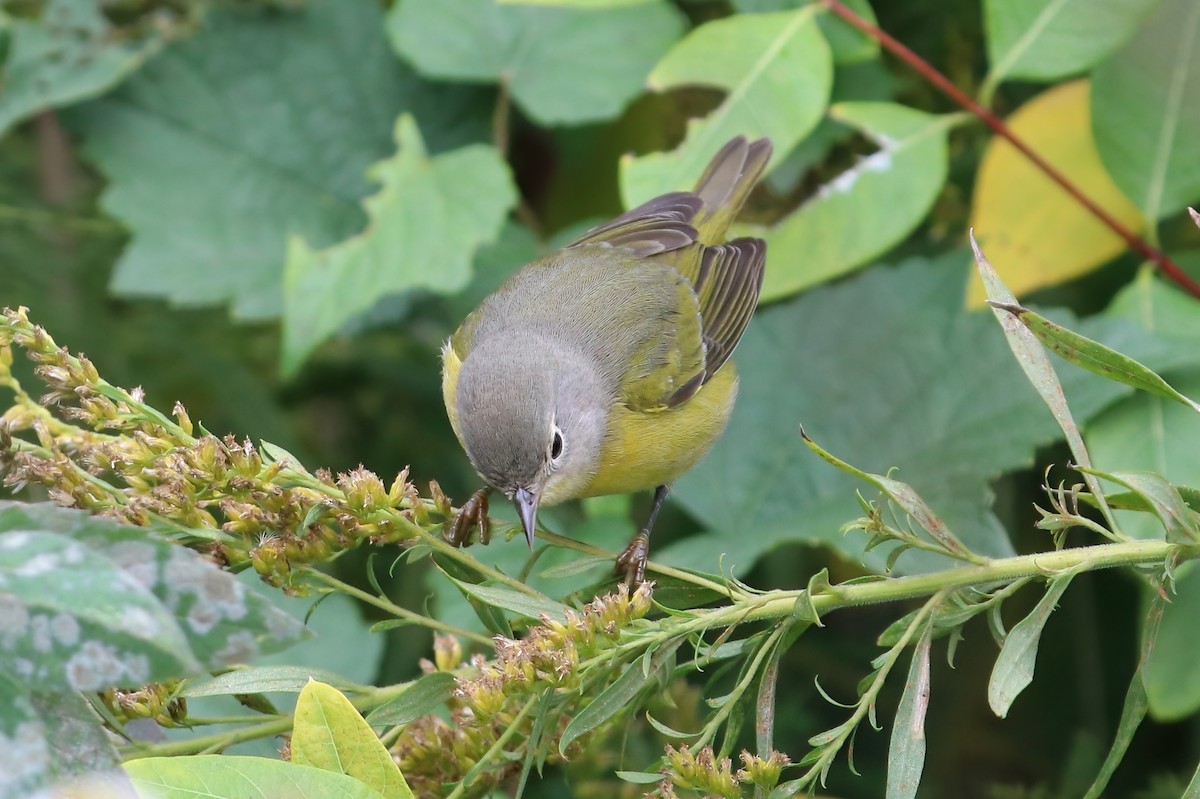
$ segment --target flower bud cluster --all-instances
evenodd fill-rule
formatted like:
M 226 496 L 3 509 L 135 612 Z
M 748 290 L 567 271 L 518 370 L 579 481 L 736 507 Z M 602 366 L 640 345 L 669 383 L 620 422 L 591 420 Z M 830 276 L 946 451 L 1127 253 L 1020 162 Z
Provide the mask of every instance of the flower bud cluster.
M 294 567 L 325 561 L 365 541 L 377 544 L 409 541 L 419 533 L 418 526 L 437 529 L 450 502 L 422 498 L 403 470 L 389 488 L 375 474 L 361 467 L 335 477 L 323 470 L 313 474 L 267 444 L 261 451 L 248 440 L 214 436 L 204 431 L 198 438 L 185 408 L 176 402 L 171 419 L 145 404 L 141 389 L 125 390 L 103 381 L 92 362 L 57 346 L 44 329 L 31 323 L 24 308 L 0 313 L 0 383 L 15 393 L 15 403 L 0 416 L 0 473 L 6 486 L 18 490 L 29 484 L 43 485 L 53 501 L 141 525 L 163 521 L 207 550 L 215 560 L 234 569 L 250 565 L 268 582 L 295 591 Z M 11 373 L 12 347 L 22 348 L 36 365 L 36 372 L 51 390 L 39 402 L 30 398 Z
M 730 758 L 718 758 L 709 745 L 694 752 L 685 744 L 676 749 L 668 744 L 663 769 L 664 779 L 658 786 L 657 795 L 665 799 L 681 799 L 685 797 L 719 797 L 723 799 L 740 799 L 753 794 L 755 788 L 768 795 L 778 784 L 783 768 L 789 764 L 789 757 L 773 750 L 766 760 L 743 750 L 741 754 L 742 768 L 735 773 Z
M 595 599 L 579 611 L 569 610 L 560 621 L 546 616 L 520 640 L 495 637 L 496 658 L 489 660 L 477 655 L 471 662 L 472 675 L 459 679 L 450 704 L 450 722 L 431 714 L 408 724 L 391 750 L 416 795 L 439 796 L 443 785 L 459 781 L 508 728 L 518 723 L 518 736 L 508 746 L 513 749 L 529 736 L 534 721 L 531 716 L 516 722 L 522 706 L 548 691 L 573 694 L 572 708 L 582 707 L 608 683 L 600 680 L 581 694 L 584 683 L 580 663 L 612 647 L 624 631 L 630 630 L 650 610 L 653 585 L 645 582 L 631 594 L 623 584 L 616 593 Z M 551 763 L 558 759 L 558 740 L 571 718 L 566 712 L 543 726 L 541 743 Z M 436 670 L 458 667 L 462 650 L 440 636 L 435 645 Z M 521 769 L 519 761 L 500 761 L 489 777 L 493 784 Z M 487 790 L 483 780 L 467 789 L 467 796 Z M 579 743 L 572 743 L 571 751 L 578 751 Z
M 138 719 L 150 718 L 163 727 L 178 727 L 185 721 L 187 714 L 187 699 L 178 695 L 179 680 L 163 683 L 153 683 L 136 690 L 109 689 L 100 693 L 99 697 L 115 718 L 122 722 Z

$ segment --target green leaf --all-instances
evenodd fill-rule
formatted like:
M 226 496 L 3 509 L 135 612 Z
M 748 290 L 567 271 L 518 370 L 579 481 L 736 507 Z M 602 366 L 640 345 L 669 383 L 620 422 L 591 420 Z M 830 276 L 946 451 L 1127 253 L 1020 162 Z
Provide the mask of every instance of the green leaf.
M 568 607 L 543 596 L 524 593 L 502 585 L 492 585 L 474 584 L 450 578 L 464 593 L 490 606 L 510 611 L 531 619 L 538 619 L 544 614 L 556 620 L 563 621 Z
M 198 33 L 163 52 L 115 92 L 73 111 L 68 119 L 85 140 L 85 153 L 109 179 L 102 207 L 129 227 L 133 235 L 113 274 L 112 289 L 119 295 L 163 298 L 188 306 L 230 303 L 234 315 L 258 320 L 281 314 L 284 259 L 288 235 L 300 235 L 314 247 L 326 247 L 361 229 L 366 220 L 359 202 L 372 191 L 364 170 L 393 151 L 392 126 L 400 112 L 413 112 L 434 152 L 486 136 L 488 112 L 476 90 L 430 86 L 407 69 L 390 51 L 382 31 L 382 11 L 374 0 L 315 0 L 298 8 L 212 9 Z
M 663 774 L 654 772 L 616 771 L 614 774 L 617 778 L 629 783 L 641 785 L 652 784 L 663 781 Z
M 907 484 L 879 475 L 864 472 L 830 454 L 802 433 L 805 443 L 810 449 L 827 462 L 847 473 L 874 486 L 899 507 L 914 521 L 936 542 L 942 545 L 946 551 L 969 560 L 972 556 L 946 525 L 915 491 Z
M 879 51 L 878 42 L 862 33 L 848 23 L 830 13 L 824 13 L 817 19 L 822 31 L 829 44 L 834 60 L 840 64 L 862 62 L 876 57 Z M 775 12 L 798 8 L 811 4 L 815 0 L 731 0 L 734 8 L 743 13 Z M 867 0 L 844 0 L 847 6 L 870 24 L 878 24 L 873 9 Z
M 1200 412 L 1200 404 L 1181 394 L 1151 370 L 1134 360 L 1088 338 L 1047 320 L 1039 314 L 1019 306 L 992 303 L 999 310 L 1005 310 L 1017 317 L 1048 349 L 1073 364 L 1096 374 L 1181 403 L 1195 411 Z
M 1138 205 L 1148 220 L 1156 220 L 1175 213 L 1200 198 L 1200 5 L 1190 0 L 1165 0 L 1125 46 L 1097 67 L 1093 74 L 1091 92 L 1092 126 L 1100 156 L 1117 185 Z
M 491 145 L 473 145 L 430 159 L 413 118 L 403 114 L 396 123 L 395 138 L 399 153 L 373 166 L 368 175 L 382 185 L 380 191 L 363 202 L 370 222 L 363 233 L 319 253 L 295 236 L 290 242 L 285 273 L 282 367 L 285 373 L 294 373 L 308 353 L 355 317 L 369 310 L 381 297 L 422 287 L 448 293 L 462 288 L 469 280 L 471 260 L 480 246 L 495 239 L 508 212 L 518 199 L 502 155 Z
M 0 138 L 16 123 L 41 111 L 63 106 L 99 95 L 113 87 L 142 64 L 162 43 L 161 35 L 153 34 L 133 40 L 114 31 L 95 0 L 50 0 L 45 6 L 39 19 L 13 19 L 8 34 L 10 39 L 0 75 Z
M 121 774 L 119 757 L 107 732 L 96 721 L 95 713 L 80 694 L 67 691 L 52 693 L 32 693 L 4 675 L 0 669 L 0 796 L 15 799 L 43 795 L 37 789 L 47 789 L 65 780 L 83 780 L 77 790 L 96 789 L 96 795 L 102 795 L 100 788 L 117 789 L 129 785 Z M 70 753 L 69 757 L 60 756 L 65 752 Z
M 1092 464 L 1081 434 L 1072 414 L 1060 381 L 1042 345 L 1026 327 L 1005 308 L 1016 306 L 1016 299 L 980 250 L 972 234 L 971 241 L 979 273 L 994 314 L 1004 332 L 1009 347 L 1028 380 L 1041 397 L 1062 430 L 1076 465 L 1088 469 Z M 1107 522 L 1110 530 L 1115 530 L 1115 523 L 1096 478 L 1085 471 L 1083 475 L 1088 488 Z
M 816 22 L 815 6 L 792 12 L 736 16 L 710 22 L 694 30 L 668 53 L 650 74 L 649 85 L 655 92 L 683 86 L 706 86 L 728 92 L 720 106 L 703 119 L 690 121 L 685 141 L 671 153 L 654 153 L 637 158 L 625 157 L 621 163 L 621 192 L 628 208 L 664 192 L 691 188 L 717 150 L 736 135 L 771 138 L 776 148 L 768 169 L 779 163 L 819 122 L 828 102 L 832 83 L 832 56 Z
M 1146 503 L 1162 525 L 1162 530 L 1153 538 L 1162 538 L 1165 530 L 1166 541 L 1192 543 L 1200 541 L 1200 523 L 1196 513 L 1189 508 L 1179 491 L 1161 476 L 1150 472 L 1119 472 L 1107 473 L 1089 469 L 1091 474 L 1116 483 L 1134 492 Z
M 292 646 L 305 634 L 301 626 L 201 554 L 168 541 L 149 530 L 46 504 L 0 502 L 0 530 L 50 531 L 42 541 L 62 549 L 62 562 L 56 565 L 49 587 L 45 576 L 34 574 L 29 578 L 30 593 L 22 596 L 25 601 L 44 601 L 57 605 L 83 625 L 98 623 L 115 625 L 119 631 L 142 630 L 149 646 L 164 649 L 164 665 L 178 657 L 180 669 L 158 673 L 155 680 L 196 671 L 193 654 L 205 668 L 219 668 Z M 170 619 L 168 630 L 144 629 L 134 622 L 143 611 L 152 615 L 142 620 L 148 625 Z M 67 560 L 79 548 L 87 558 L 70 564 Z M 30 557 L 23 544 L 15 553 L 18 559 Z M 16 570 L 28 572 L 33 568 L 25 561 Z M 86 636 L 80 635 L 75 644 L 87 647 Z M 36 636 L 41 623 L 30 618 Z M 120 586 L 132 586 L 127 595 L 120 592 Z M 152 678 L 132 681 L 138 685 Z
M 263 799 L 267 797 L 287 797 L 291 799 L 388 799 L 384 795 L 350 776 L 308 766 L 257 757 L 225 755 L 197 755 L 181 757 L 153 757 L 132 760 L 124 764 L 125 771 L 132 779 L 139 796 L 145 799 Z
M 272 692 L 298 693 L 312 680 L 317 680 L 343 690 L 350 690 L 356 687 L 355 683 L 335 673 L 322 669 L 300 666 L 273 665 L 238 668 L 208 680 L 189 682 L 181 693 L 186 698 Z
M 923 633 L 914 648 L 909 672 L 893 723 L 887 762 L 887 799 L 911 799 L 916 796 L 924 767 L 926 751 L 925 719 L 928 708 L 930 688 L 930 659 L 933 625 L 932 621 L 925 624 Z
M 291 759 L 293 763 L 308 765 L 355 778 L 389 799 L 413 799 L 413 795 L 393 758 L 371 728 L 347 698 L 334 687 L 313 680 L 301 691 L 295 710 L 295 721 L 291 742 Z
M 1149 656 L 1144 675 L 1149 710 L 1154 719 L 1161 722 L 1175 721 L 1189 717 L 1200 708 L 1200 671 L 1196 667 L 1196 620 L 1200 614 L 1200 570 L 1193 564 L 1187 564 L 1177 569 L 1174 594 L 1165 607 L 1153 650 Z
M 403 725 L 431 712 L 446 701 L 452 695 L 456 682 L 454 675 L 447 672 L 432 672 L 417 679 L 396 699 L 376 709 L 368 715 L 367 722 L 373 726 L 386 726 Z
M 1063 593 L 1069 585 L 1074 573 L 1067 573 L 1051 580 L 1045 594 L 1031 612 L 1013 627 L 1006 637 L 991 674 L 988 687 L 988 703 L 997 716 L 1004 718 L 1016 697 L 1032 682 L 1036 661 L 1039 640 L 1043 629 Z
M 1095 779 L 1083 799 L 1100 799 L 1110 780 L 1124 756 L 1137 730 L 1147 713 L 1148 703 L 1145 682 L 1146 667 L 1155 647 L 1166 603 L 1164 595 L 1156 594 L 1152 600 L 1142 633 L 1142 654 L 1126 694 L 1113 743 Z
M 879 149 L 822 187 L 796 211 L 765 232 L 769 255 L 762 296 L 764 300 L 778 299 L 860 267 L 907 236 L 925 217 L 943 186 L 947 172 L 947 135 L 955 117 L 933 115 L 891 103 L 850 102 L 832 105 L 829 118 L 856 129 L 875 142 Z
M 726 432 L 703 461 L 679 480 L 671 496 L 705 526 L 706 532 L 655 549 L 655 560 L 675 566 L 743 574 L 764 553 L 788 540 L 827 544 L 855 559 L 862 556 L 865 536 L 839 534 L 840 526 L 862 514 L 855 495 L 860 483 L 812 455 L 799 438 L 799 424 L 826 449 L 867 472 L 890 475 L 912 487 L 971 551 L 992 558 L 1013 552 L 1002 526 L 992 515 L 990 482 L 999 474 L 1033 465 L 1036 450 L 1063 435 L 1023 377 L 991 315 L 964 309 L 965 255 L 953 251 L 940 261 L 911 260 L 893 268 L 874 268 L 833 285 L 823 286 L 757 313 L 738 348 L 739 397 Z M 1161 371 L 1194 362 L 1200 349 L 1192 341 L 1167 339 L 1122 320 L 1095 318 L 1077 324 L 1069 315 L 1052 313 L 1051 318 Z M 1085 421 L 1132 389 L 1073 368 L 1063 374 L 1063 385 L 1076 417 Z M 947 567 L 950 561 L 931 554 L 909 551 L 896 562 L 901 573 Z M 884 555 L 872 552 L 865 559 L 870 569 L 882 568 Z
M 628 708 L 645 687 L 655 679 L 655 673 L 645 674 L 639 661 L 627 664 L 621 675 L 572 718 L 559 741 L 558 751 L 565 757 L 568 748 L 574 741 L 594 730 L 619 713 Z
M 649 70 L 681 33 L 684 23 L 678 11 L 662 0 L 628 3 L 601 11 L 600 5 L 613 6 L 612 2 L 556 7 L 531 8 L 492 0 L 400 0 L 389 13 L 387 29 L 396 50 L 426 76 L 457 81 L 503 83 L 514 99 L 535 121 L 548 125 L 573 124 L 615 118 L 640 91 Z
M 998 83 L 1008 79 L 1025 79 L 1049 81 L 1086 71 L 1122 44 L 1154 8 L 1160 0 L 985 0 L 985 23 L 990 64 L 989 83 Z
M 1200 486 L 1200 421 L 1189 407 L 1153 395 L 1139 394 L 1118 402 L 1087 424 L 1085 432 L 1087 444 L 1097 463 L 1116 466 L 1129 471 L 1137 470 L 1157 473 L 1176 486 Z M 1195 302 L 1145 269 L 1115 299 L 1105 314 L 1135 321 L 1141 328 L 1167 337 L 1185 347 L 1191 347 L 1195 355 L 1187 366 L 1193 367 L 1171 377 L 1179 390 L 1191 395 L 1200 395 L 1200 316 L 1196 313 Z M 1118 519 L 1122 532 L 1137 538 L 1149 539 L 1162 537 L 1162 524 L 1149 513 L 1118 512 Z

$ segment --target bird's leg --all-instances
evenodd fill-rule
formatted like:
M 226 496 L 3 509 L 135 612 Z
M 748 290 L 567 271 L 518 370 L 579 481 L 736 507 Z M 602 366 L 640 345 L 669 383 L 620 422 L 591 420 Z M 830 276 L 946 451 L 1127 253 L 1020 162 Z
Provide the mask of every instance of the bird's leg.
M 669 490 L 670 486 L 664 484 L 656 488 L 651 510 L 644 528 L 634 537 L 626 548 L 616 559 L 616 573 L 624 575 L 626 584 L 631 590 L 644 582 L 649 550 L 649 540 L 652 530 Z
M 444 535 L 447 541 L 456 547 L 464 547 L 470 545 L 473 532 L 478 532 L 479 543 L 487 545 L 490 540 L 489 497 L 492 488 L 486 487 L 477 491 L 462 505 L 454 519 L 445 526 Z

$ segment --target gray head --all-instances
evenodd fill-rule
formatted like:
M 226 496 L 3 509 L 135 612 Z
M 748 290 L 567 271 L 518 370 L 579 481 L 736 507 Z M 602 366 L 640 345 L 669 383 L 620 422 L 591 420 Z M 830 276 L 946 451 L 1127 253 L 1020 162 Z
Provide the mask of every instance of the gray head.
M 595 364 L 581 354 L 551 343 L 533 333 L 493 335 L 475 343 L 462 365 L 456 389 L 457 413 L 466 451 L 474 467 L 489 484 L 512 499 L 522 519 L 526 536 L 532 546 L 538 504 L 551 504 L 576 495 L 595 475 L 611 398 Z

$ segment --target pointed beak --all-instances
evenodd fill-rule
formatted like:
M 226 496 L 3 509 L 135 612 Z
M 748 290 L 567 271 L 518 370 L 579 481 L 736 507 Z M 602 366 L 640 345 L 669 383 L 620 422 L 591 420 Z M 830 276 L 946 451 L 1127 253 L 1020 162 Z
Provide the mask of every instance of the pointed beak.
M 536 494 L 522 487 L 518 487 L 513 494 L 513 502 L 520 516 L 525 534 L 529 547 L 533 549 L 536 527 L 536 520 L 539 500 Z

